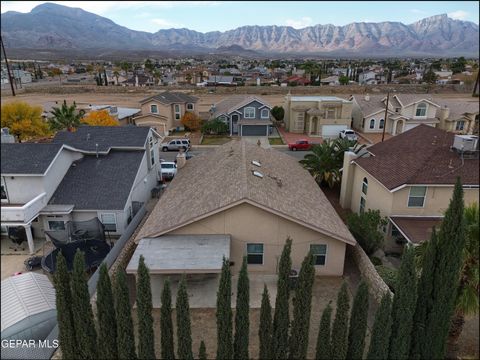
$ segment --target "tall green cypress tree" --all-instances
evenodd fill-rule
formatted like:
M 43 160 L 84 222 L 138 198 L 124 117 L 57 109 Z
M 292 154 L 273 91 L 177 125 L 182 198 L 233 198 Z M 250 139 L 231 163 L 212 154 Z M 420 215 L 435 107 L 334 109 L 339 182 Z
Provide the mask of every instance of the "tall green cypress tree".
M 371 336 L 367 359 L 372 360 L 384 360 L 388 358 L 389 345 L 392 325 L 391 308 L 391 298 L 389 294 L 383 295 L 383 297 L 375 316 L 375 320 Z
M 311 252 L 309 252 L 303 261 L 300 272 L 298 282 L 298 286 L 295 292 L 295 297 L 293 301 L 294 308 L 293 311 L 293 318 L 289 350 L 289 359 L 302 359 L 306 358 L 308 345 L 312 296 L 312 290 L 315 277 L 314 258 Z
M 365 338 L 367 326 L 367 322 L 369 303 L 368 286 L 366 282 L 362 281 L 357 290 L 353 303 L 350 321 L 348 340 L 348 344 L 347 359 L 362 359 L 365 345 Z
M 341 360 L 346 359 L 348 347 L 348 319 L 350 307 L 348 291 L 346 282 L 344 282 L 339 292 L 337 299 L 335 318 L 332 326 L 331 343 L 331 351 L 332 359 L 336 359 Z
M 72 308 L 75 331 L 75 335 L 77 340 L 78 348 L 77 358 L 84 359 L 95 359 L 98 357 L 97 348 L 97 336 L 95 328 L 93 312 L 91 306 L 85 270 L 85 261 L 83 252 L 77 250 L 74 260 L 71 286 L 72 290 Z
M 186 280 L 185 275 L 183 275 L 178 287 L 176 305 L 177 334 L 177 355 L 179 359 L 191 360 L 193 359 L 191 329 L 191 323 L 189 307 L 188 295 L 186 287 Z
M 119 269 L 116 274 L 114 285 L 115 308 L 117 323 L 117 338 L 118 358 L 124 360 L 136 359 L 135 344 L 132 315 L 131 314 L 131 308 L 129 298 L 129 290 L 126 281 L 126 275 L 124 269 Z
M 288 355 L 289 325 L 289 297 L 290 293 L 289 284 L 289 277 L 291 269 L 291 260 L 290 255 L 291 253 L 292 239 L 288 238 L 282 252 L 279 264 L 279 271 L 277 285 L 277 294 L 275 303 L 275 307 L 273 323 L 272 348 L 272 357 L 275 359 L 286 359 Z
M 172 318 L 171 299 L 170 281 L 167 278 L 164 282 L 161 298 L 161 316 L 160 320 L 161 336 L 161 359 L 171 360 L 175 359 L 174 351 L 173 328 Z
M 76 341 L 74 324 L 72 310 L 72 297 L 70 283 L 70 275 L 67 268 L 67 264 L 64 256 L 59 251 L 57 258 L 56 270 L 54 276 L 54 281 L 56 296 L 56 300 L 57 318 L 59 330 L 59 340 L 62 351 L 63 359 L 75 359 L 78 355 L 78 350 Z
M 272 312 L 268 290 L 266 285 L 264 283 L 264 289 L 262 295 L 262 299 L 260 311 L 259 339 L 259 359 L 271 359 L 272 357 L 271 353 L 272 341 L 272 317 L 271 310 Z
M 239 275 L 237 286 L 236 311 L 235 318 L 234 354 L 234 359 L 243 359 L 248 360 L 249 334 L 249 282 L 247 266 L 247 259 L 245 255 Z
M 206 349 L 206 347 L 204 341 L 202 340 L 200 344 L 199 351 L 199 360 L 207 360 Z
M 115 314 L 114 301 L 111 283 L 106 263 L 102 263 L 100 270 L 99 279 L 97 287 L 97 301 L 96 299 L 98 326 L 99 330 L 98 337 L 98 341 L 99 357 L 102 359 L 118 359 L 117 344 L 117 323 Z
M 145 263 L 143 255 L 141 255 L 139 261 L 137 273 L 137 304 L 138 326 L 138 357 L 141 359 L 155 359 L 153 322 L 152 309 L 152 298 L 149 271 Z
M 408 359 L 410 352 L 411 336 L 413 325 L 413 318 L 415 310 L 417 297 L 417 278 L 415 266 L 415 251 L 412 245 L 405 248 L 399 272 L 397 278 L 395 295 L 393 300 L 392 311 L 392 327 L 389 354 L 389 358 L 394 359 Z
M 224 258 L 223 261 L 222 269 L 217 296 L 216 314 L 217 328 L 217 359 L 232 359 L 233 354 L 232 331 L 232 320 L 231 297 L 231 281 L 230 264 L 228 259 Z
M 331 301 L 324 310 L 322 314 L 319 331 L 317 339 L 316 348 L 316 353 L 315 360 L 331 360 L 331 337 L 330 339 L 331 331 L 331 318 L 332 312 Z

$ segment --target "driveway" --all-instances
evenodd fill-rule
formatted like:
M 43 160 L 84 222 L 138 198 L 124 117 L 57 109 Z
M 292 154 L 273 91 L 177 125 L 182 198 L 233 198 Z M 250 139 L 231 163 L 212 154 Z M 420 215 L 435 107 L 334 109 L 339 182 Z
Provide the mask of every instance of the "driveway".
M 296 141 L 301 139 L 305 139 L 313 143 L 320 143 L 322 142 L 322 138 L 317 136 L 315 137 L 309 136 L 305 134 L 301 134 L 288 132 L 284 128 L 280 127 L 277 128 L 286 143 L 292 143 Z
M 242 139 L 246 140 L 246 141 L 251 143 L 258 144 L 258 141 L 260 141 L 260 146 L 267 149 L 271 147 L 270 143 L 269 142 L 268 137 L 250 136 L 243 136 Z

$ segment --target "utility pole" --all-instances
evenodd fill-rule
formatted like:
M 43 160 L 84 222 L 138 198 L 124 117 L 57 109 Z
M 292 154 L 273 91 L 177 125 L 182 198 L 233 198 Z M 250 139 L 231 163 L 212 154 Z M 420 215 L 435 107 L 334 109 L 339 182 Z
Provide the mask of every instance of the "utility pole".
M 381 142 L 385 141 L 384 140 L 385 130 L 387 123 L 388 112 L 389 98 L 390 92 L 387 92 L 387 98 L 385 112 L 384 120 L 384 124 L 382 134 L 382 138 Z
M 11 75 L 9 66 L 7 58 L 5 51 L 4 42 L 3 44 L 3 39 L 0 34 L 0 41 L 2 48 L 6 64 L 7 70 L 8 75 L 12 93 L 13 96 L 17 95 L 15 93 L 12 76 Z

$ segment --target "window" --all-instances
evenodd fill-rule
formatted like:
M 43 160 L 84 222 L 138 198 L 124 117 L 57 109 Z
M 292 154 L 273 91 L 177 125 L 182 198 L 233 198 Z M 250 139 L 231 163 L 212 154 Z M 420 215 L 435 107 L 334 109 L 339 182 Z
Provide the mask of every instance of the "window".
M 158 106 L 156 105 L 150 105 L 151 114 L 152 113 L 158 113 Z
M 65 225 L 64 221 L 48 221 L 48 225 L 50 230 L 54 231 L 59 230 L 65 230 Z
M 326 108 L 325 113 L 325 118 L 328 119 L 335 119 L 335 108 Z
M 1 202 L 8 202 L 8 196 L 5 181 L 3 176 L 1 179 Z
M 417 106 L 416 111 L 416 116 L 421 117 L 422 117 L 426 116 L 427 104 L 423 103 L 421 103 Z
M 426 190 L 426 186 L 412 186 L 411 188 L 410 186 L 410 191 L 408 201 L 408 207 L 423 207 L 424 205 Z
M 101 214 L 101 219 L 100 219 L 104 226 L 106 232 L 107 231 L 116 232 L 116 221 L 115 214 L 113 213 L 103 213 L 105 214 Z
M 3 234 L 7 234 L 8 232 L 8 228 L 7 226 L 3 226 L 2 224 L 1 229 L 1 233 Z
M 304 128 L 304 113 L 298 113 L 295 119 L 294 124 L 294 129 L 297 130 L 303 130 Z
M 269 110 L 267 109 L 262 109 L 261 112 L 261 118 L 269 118 Z
M 384 127 L 385 121 L 384 119 L 380 119 L 379 125 L 379 129 L 383 129 Z
M 376 128 L 375 127 L 375 119 L 371 119 L 370 122 L 369 128 L 372 129 Z
M 255 108 L 253 107 L 246 107 L 244 110 L 244 118 L 246 119 L 250 119 L 255 118 Z
M 188 110 L 194 110 L 194 104 L 192 103 L 187 103 L 186 108 Z
M 457 121 L 456 124 L 456 129 L 457 131 L 461 131 L 464 130 L 465 121 Z
M 175 104 L 174 107 L 175 116 L 175 120 L 180 120 L 181 116 L 180 106 L 179 104 Z
M 368 179 L 365 177 L 364 177 L 362 185 L 362 193 L 366 195 L 367 195 L 368 185 Z
M 251 244 L 247 244 L 247 263 L 250 264 L 254 264 L 263 265 L 264 244 L 254 243 L 249 243 Z
M 325 265 L 326 261 L 327 245 L 325 244 L 317 244 L 313 245 L 314 244 L 310 245 L 310 249 L 314 258 L 314 264 L 317 265 Z
M 154 152 L 153 137 L 150 137 L 149 140 L 150 155 L 151 163 L 152 167 L 155 163 L 155 156 Z
M 365 211 L 366 201 L 364 197 L 362 196 L 361 195 L 360 204 L 360 213 L 364 213 Z

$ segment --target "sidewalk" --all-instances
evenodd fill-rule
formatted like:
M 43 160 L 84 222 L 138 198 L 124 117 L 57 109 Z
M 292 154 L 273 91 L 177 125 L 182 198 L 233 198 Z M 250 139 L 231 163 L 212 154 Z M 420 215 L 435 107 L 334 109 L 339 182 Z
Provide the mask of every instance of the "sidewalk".
M 297 141 L 297 140 L 304 139 L 310 141 L 308 142 L 317 143 L 322 143 L 322 140 L 323 141 L 321 137 L 315 137 L 309 136 L 305 134 L 301 134 L 288 132 L 284 128 L 280 127 L 276 128 L 278 129 L 280 135 L 286 144 L 287 143 L 293 143 Z

